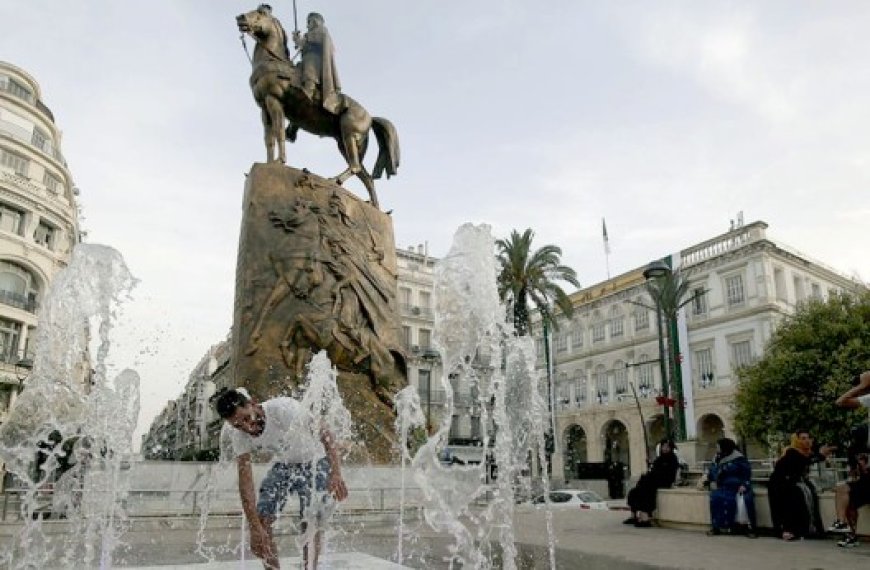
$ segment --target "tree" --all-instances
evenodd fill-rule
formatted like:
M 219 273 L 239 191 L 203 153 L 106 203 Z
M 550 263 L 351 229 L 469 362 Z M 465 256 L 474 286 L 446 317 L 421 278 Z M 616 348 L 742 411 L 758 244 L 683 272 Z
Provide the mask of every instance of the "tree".
M 554 245 L 545 245 L 536 250 L 531 249 L 534 233 L 531 229 L 526 229 L 521 235 L 514 229 L 509 238 L 497 240 L 496 244 L 498 251 L 497 257 L 501 268 L 497 279 L 500 298 L 507 303 L 518 335 L 527 335 L 529 331 L 530 317 L 530 303 L 540 312 L 543 322 L 557 328 L 553 318 L 554 306 L 566 316 L 570 317 L 574 311 L 570 298 L 556 282 L 563 281 L 579 287 L 574 269 L 561 264 L 562 249 Z
M 841 445 L 847 440 L 850 428 L 867 420 L 866 410 L 850 412 L 836 407 L 833 401 L 849 387 L 850 380 L 855 374 L 870 368 L 870 292 L 864 291 L 855 295 L 833 295 L 826 301 L 814 300 L 800 306 L 794 315 L 786 318 L 773 335 L 761 359 L 753 365 L 738 370 L 739 383 L 736 399 L 735 427 L 743 436 L 762 443 L 784 438 L 797 429 L 808 429 L 818 441 Z
M 662 363 L 662 373 L 667 367 L 669 380 L 665 378 L 662 379 L 666 397 L 669 391 L 667 383 L 671 382 L 677 403 L 674 408 L 674 414 L 676 422 L 676 438 L 681 441 L 685 436 L 685 414 L 682 405 L 682 378 L 680 369 L 677 365 L 681 357 L 677 331 L 677 320 L 680 309 L 687 304 L 695 299 L 696 295 L 688 296 L 690 286 L 685 271 L 677 269 L 649 280 L 646 285 L 647 292 L 661 312 L 662 322 L 657 322 L 657 327 L 663 327 L 668 339 L 669 351 L 666 363 Z M 665 422 L 667 430 L 667 409 L 665 409 Z

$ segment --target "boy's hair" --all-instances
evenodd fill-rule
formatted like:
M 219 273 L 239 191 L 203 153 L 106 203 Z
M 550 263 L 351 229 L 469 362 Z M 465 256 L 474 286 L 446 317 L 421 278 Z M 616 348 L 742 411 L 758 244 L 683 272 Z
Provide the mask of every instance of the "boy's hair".
M 215 410 L 222 419 L 226 419 L 230 417 L 235 413 L 236 409 L 245 405 L 250 401 L 250 397 L 246 393 L 238 389 L 223 389 L 213 396 Z

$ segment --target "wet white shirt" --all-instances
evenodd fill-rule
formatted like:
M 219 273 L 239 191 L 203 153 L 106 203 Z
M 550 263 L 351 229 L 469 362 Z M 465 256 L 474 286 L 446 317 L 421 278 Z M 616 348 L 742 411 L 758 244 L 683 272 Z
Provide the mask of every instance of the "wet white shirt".
M 265 415 L 264 431 L 258 436 L 254 437 L 225 423 L 221 433 L 221 439 L 226 445 L 221 445 L 233 458 L 255 451 L 264 451 L 272 454 L 273 460 L 290 463 L 300 463 L 313 461 L 324 456 L 325 452 L 321 441 L 315 434 L 316 426 L 297 400 L 287 397 L 279 397 L 264 401 L 262 405 Z

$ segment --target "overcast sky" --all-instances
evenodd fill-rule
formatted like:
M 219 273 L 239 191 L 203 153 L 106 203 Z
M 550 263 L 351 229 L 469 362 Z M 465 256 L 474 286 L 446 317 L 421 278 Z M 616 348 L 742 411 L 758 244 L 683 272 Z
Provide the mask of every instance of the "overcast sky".
M 377 185 L 383 209 L 392 209 L 398 246 L 426 243 L 434 256 L 446 252 L 456 227 L 466 221 L 491 223 L 497 236 L 531 226 L 539 244 L 557 243 L 585 286 L 606 279 L 600 220 L 606 217 L 611 246 L 610 271 L 618 274 L 727 230 L 737 212 L 770 223 L 769 235 L 847 274 L 870 280 L 870 33 L 870 4 L 863 2 L 611 2 L 490 0 L 471 2 L 380 0 L 334 2 L 297 0 L 301 23 L 308 11 L 322 12 L 333 37 L 343 91 L 398 127 L 403 158 L 398 177 Z M 35 76 L 64 134 L 62 148 L 79 189 L 88 241 L 117 247 L 141 282 L 121 321 L 112 360 L 115 370 L 132 365 L 142 375 L 141 433 L 164 404 L 180 392 L 189 372 L 209 346 L 225 337 L 231 324 L 234 277 L 244 173 L 265 157 L 259 113 L 248 88 L 249 67 L 233 18 L 257 3 L 225 0 L 96 1 L 4 0 L 0 5 L 0 56 Z M 288 163 L 331 177 L 345 166 L 331 141 L 304 134 L 288 150 Z M 271 0 L 274 12 L 292 30 L 292 1 Z M 355 180 L 348 188 L 365 193 Z

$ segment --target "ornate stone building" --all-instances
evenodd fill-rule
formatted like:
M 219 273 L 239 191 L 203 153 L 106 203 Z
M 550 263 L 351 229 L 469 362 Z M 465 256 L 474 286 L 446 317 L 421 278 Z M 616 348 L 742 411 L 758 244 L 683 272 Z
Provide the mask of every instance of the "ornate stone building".
M 718 437 L 735 437 L 732 406 L 736 380 L 734 369 L 758 359 L 781 318 L 793 312 L 798 304 L 812 298 L 825 298 L 835 291 L 854 291 L 863 285 L 767 237 L 767 223 L 755 222 L 729 231 L 671 255 L 672 266 L 682 268 L 688 275 L 691 292 L 700 294 L 682 310 L 677 320 L 687 440 L 680 449 L 688 461 L 710 459 Z M 643 423 L 650 448 L 664 434 L 662 405 L 656 400 L 662 389 L 659 361 L 658 333 L 653 302 L 646 293 L 642 267 L 572 294 L 576 313 L 570 322 L 562 321 L 551 342 L 556 433 L 554 472 L 570 479 L 577 476 L 578 463 L 618 460 L 629 466 L 633 477 L 643 472 L 646 456 Z M 538 337 L 539 365 L 544 368 L 544 342 Z M 638 395 L 640 414 L 631 387 Z
M 26 380 L 32 358 L 31 338 L 37 325 L 36 312 L 54 275 L 67 264 L 73 247 L 79 240 L 76 193 L 72 177 L 61 151 L 61 133 L 49 108 L 43 103 L 40 86 L 27 72 L 13 65 L 0 61 L 0 423 Z

